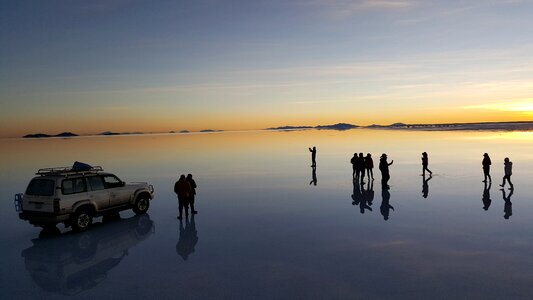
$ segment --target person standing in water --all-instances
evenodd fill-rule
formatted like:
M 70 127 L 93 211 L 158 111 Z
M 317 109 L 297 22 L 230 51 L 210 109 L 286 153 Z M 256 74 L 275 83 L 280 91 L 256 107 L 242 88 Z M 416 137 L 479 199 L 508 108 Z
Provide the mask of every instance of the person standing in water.
M 188 203 L 189 203 L 191 209 L 191 213 L 193 214 L 197 214 L 198 213 L 195 209 L 194 205 L 195 201 L 196 190 L 197 186 L 196 183 L 192 177 L 192 174 L 188 174 L 186 178 L 187 182 L 190 184 L 191 190 L 192 191 L 189 197 Z
M 505 186 L 505 182 L 506 180 L 509 182 L 510 188 L 511 189 L 515 188 L 514 187 L 511 181 L 512 169 L 512 167 L 513 163 L 506 157 L 504 160 L 504 168 L 505 176 L 503 177 L 503 181 L 501 185 L 499 185 L 503 188 Z
M 388 188 L 388 182 L 390 178 L 389 167 L 389 166 L 393 164 L 393 162 L 392 160 L 389 164 L 387 161 L 387 154 L 383 153 L 381 157 L 380 158 L 379 168 L 381 172 L 382 178 L 382 184 L 384 188 Z
M 432 176 L 432 171 L 428 169 L 428 156 L 426 152 L 423 152 L 421 157 L 423 169 L 423 175 L 425 178 L 425 173 L 426 169 Z
M 368 178 L 374 180 L 373 174 L 373 170 L 374 166 L 373 160 L 370 153 L 368 153 L 365 158 L 365 170 L 366 168 Z
M 365 157 L 364 159 L 363 153 L 359 153 L 358 160 L 358 173 L 360 174 L 359 176 L 361 180 L 361 184 L 364 184 L 365 170 Z
M 314 148 L 309 148 L 310 153 L 311 151 L 312 165 L 311 164 L 312 167 L 316 166 L 316 151 L 317 153 L 316 147 L 312 147 Z
M 353 172 L 352 174 L 353 180 L 356 180 L 359 176 L 359 175 L 357 171 L 358 159 L 357 153 L 354 153 L 354 155 L 351 159 L 350 161 L 352 165 Z
M 487 182 L 487 176 L 489 180 L 489 182 L 491 182 L 490 169 L 491 164 L 491 160 L 488 154 L 486 153 L 484 153 L 483 158 L 484 156 L 482 163 L 484 176 L 484 180 L 481 182 Z
M 181 175 L 179 179 L 175 184 L 174 188 L 174 192 L 177 194 L 178 200 L 178 204 L 179 214 L 177 218 L 181 220 L 182 218 L 183 210 L 185 207 L 185 215 L 188 216 L 188 202 L 189 198 L 192 193 L 192 190 L 190 185 L 187 181 L 185 177 L 185 175 Z

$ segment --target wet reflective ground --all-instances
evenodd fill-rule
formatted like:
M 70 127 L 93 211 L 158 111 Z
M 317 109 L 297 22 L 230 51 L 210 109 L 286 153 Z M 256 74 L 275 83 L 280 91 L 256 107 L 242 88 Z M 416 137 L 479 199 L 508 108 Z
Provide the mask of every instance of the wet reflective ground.
M 415 132 L 371 130 L 353 130 L 345 132 L 325 131 L 228 133 L 185 135 L 158 135 L 36 140 L 0 140 L 0 193 L 3 199 L 0 209 L 0 233 L 2 238 L 0 278 L 1 299 L 14 299 L 101 298 L 122 298 L 199 299 L 204 298 L 251 299 L 454 299 L 528 299 L 533 292 L 533 133 Z M 37 228 L 17 218 L 13 204 L 13 195 L 24 190 L 37 168 L 70 165 L 75 159 L 102 166 L 127 181 L 148 181 L 154 185 L 157 193 L 146 216 L 135 216 L 130 210 L 111 220 L 96 219 L 96 224 L 86 233 L 73 233 L 59 225 L 60 234 L 45 235 Z M 354 152 L 372 153 L 376 167 L 381 153 L 386 152 L 392 160 L 390 190 L 382 189 L 377 167 L 372 190 L 367 181 L 362 188 L 352 183 L 350 159 Z M 198 184 L 197 207 L 199 214 L 180 223 L 176 218 L 177 203 L 172 190 L 174 182 L 181 173 L 193 173 Z M 503 175 L 503 159 L 507 155 L 514 163 L 514 191 L 500 191 L 498 186 Z M 481 160 L 484 152 L 491 154 L 493 183 L 489 190 L 482 182 Z M 435 173 L 429 181 L 421 176 L 420 154 L 425 150 L 429 155 L 429 168 Z M 309 146 L 317 146 L 317 167 L 314 175 L 311 166 Z

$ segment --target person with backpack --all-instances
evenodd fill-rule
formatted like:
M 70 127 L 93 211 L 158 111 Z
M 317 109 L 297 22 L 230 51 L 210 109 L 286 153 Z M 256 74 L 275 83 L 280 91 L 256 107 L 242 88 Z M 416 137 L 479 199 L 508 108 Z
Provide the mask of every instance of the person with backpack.
M 509 159 L 507 156 L 504 160 L 504 171 L 505 175 L 504 175 L 502 184 L 500 186 L 503 188 L 505 185 L 505 181 L 507 180 L 510 186 L 510 189 L 513 189 L 514 187 L 511 181 L 512 169 L 513 164 Z

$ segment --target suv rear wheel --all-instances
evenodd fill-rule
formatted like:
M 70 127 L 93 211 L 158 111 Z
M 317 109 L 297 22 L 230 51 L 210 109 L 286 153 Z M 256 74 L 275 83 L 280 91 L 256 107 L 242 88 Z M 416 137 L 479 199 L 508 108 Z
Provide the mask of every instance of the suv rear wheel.
M 91 210 L 90 210 L 86 208 L 79 208 L 73 216 L 72 222 L 72 226 L 74 230 L 79 231 L 83 231 L 87 229 L 92 223 L 93 216 Z
M 150 202 L 148 197 L 144 195 L 139 195 L 136 200 L 134 204 L 133 211 L 137 214 L 141 214 L 146 213 L 147 209 L 148 210 Z

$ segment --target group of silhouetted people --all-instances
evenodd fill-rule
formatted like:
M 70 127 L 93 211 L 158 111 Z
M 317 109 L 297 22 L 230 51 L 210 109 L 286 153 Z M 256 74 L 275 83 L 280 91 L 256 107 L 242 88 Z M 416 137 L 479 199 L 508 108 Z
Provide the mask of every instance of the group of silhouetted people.
M 512 172 L 512 168 L 513 164 L 507 156 L 504 160 L 504 176 L 500 185 L 504 202 L 504 218 L 509 219 L 512 214 L 512 205 L 511 198 L 514 192 L 514 186 L 511 181 Z M 483 207 L 484 210 L 487 211 L 491 204 L 490 194 L 490 190 L 492 183 L 490 172 L 490 168 L 492 163 L 490 157 L 487 153 L 484 153 L 482 162 L 482 166 L 484 175 L 484 189 L 482 197 Z M 510 193 L 507 195 L 505 188 L 506 183 L 509 183 L 510 189 L 509 187 Z
M 372 202 L 374 197 L 373 184 L 374 179 L 373 174 L 374 163 L 370 152 L 365 156 L 361 153 L 355 153 L 350 161 L 353 171 L 352 176 L 353 182 L 352 205 L 356 205 L 360 207 L 360 212 L 363 213 L 367 210 L 372 211 Z M 380 210 L 385 220 L 387 220 L 391 209 L 395 209 L 389 204 L 390 198 L 389 187 L 388 182 L 390 178 L 389 166 L 393 165 L 393 161 L 388 162 L 388 156 L 384 152 L 379 159 L 379 167 L 382 177 L 382 202 Z M 512 208 L 511 197 L 514 192 L 514 186 L 511 180 L 513 164 L 507 156 L 504 160 L 504 174 L 501 186 L 502 195 L 505 202 L 504 213 L 504 218 L 507 219 L 512 215 Z M 482 166 L 485 186 L 482 199 L 483 201 L 483 209 L 487 211 L 491 203 L 490 196 L 490 188 L 492 181 L 490 170 L 492 163 L 488 153 L 483 154 Z M 429 193 L 429 186 L 428 182 L 432 179 L 433 172 L 429 169 L 429 158 L 427 152 L 423 152 L 421 157 L 423 182 L 422 183 L 422 194 L 423 198 L 427 198 Z M 316 158 L 317 148 L 308 148 L 312 155 L 312 178 L 310 184 L 317 185 L 316 166 Z M 510 187 L 510 193 L 507 195 L 504 188 L 507 182 Z M 365 173 L 368 178 L 368 186 L 365 190 L 364 183 Z M 430 174 L 426 179 L 426 172 Z
M 367 173 L 368 180 L 374 180 L 373 173 L 374 163 L 371 154 L 369 153 L 365 156 L 361 153 L 354 153 L 354 154 L 350 161 L 352 165 L 353 172 L 352 174 L 353 180 L 359 180 L 362 182 L 364 182 L 365 173 Z
M 354 153 L 354 154 L 350 161 L 353 171 L 352 176 L 353 180 L 357 180 L 364 184 L 365 172 L 370 180 L 374 180 L 373 173 L 374 164 L 371 153 L 368 153 L 365 157 L 363 153 Z M 379 166 L 382 176 L 382 184 L 388 187 L 388 181 L 390 178 L 389 166 L 393 164 L 393 160 L 389 163 L 387 160 L 387 154 L 383 153 L 380 158 Z M 423 186 L 426 187 L 428 182 L 431 178 L 433 172 L 428 168 L 429 160 L 427 152 L 423 152 L 421 157 L 422 165 L 422 175 L 424 178 Z M 501 187 L 505 186 L 506 182 L 510 184 L 510 189 L 515 188 L 511 182 L 512 168 L 513 163 L 506 157 L 504 160 L 504 175 Z M 490 171 L 490 167 L 492 163 L 488 154 L 484 153 L 482 162 L 484 177 L 483 182 L 491 181 Z M 313 177 L 312 183 L 316 184 L 316 156 L 317 152 L 316 147 L 308 148 L 312 155 Z M 426 170 L 429 174 L 429 179 L 425 180 Z M 423 193 L 427 196 L 427 191 Z
M 504 175 L 501 186 L 503 189 L 505 186 L 506 182 L 508 182 L 511 190 L 514 189 L 514 185 L 511 181 L 512 172 L 512 168 L 513 164 L 507 156 L 504 160 Z M 484 179 L 483 182 L 487 183 L 487 182 L 491 183 L 492 181 L 490 174 L 490 168 L 492 163 L 490 157 L 487 153 L 484 153 L 482 162 L 482 166 L 484 175 Z
M 186 178 L 185 175 L 181 175 L 179 179 L 174 186 L 174 191 L 177 195 L 178 201 L 178 210 L 179 214 L 177 218 L 181 220 L 183 214 L 183 210 L 185 210 L 185 215 L 188 216 L 188 210 L 190 205 L 191 210 L 191 214 L 198 214 L 194 207 L 196 191 L 197 186 L 191 174 L 188 174 Z

